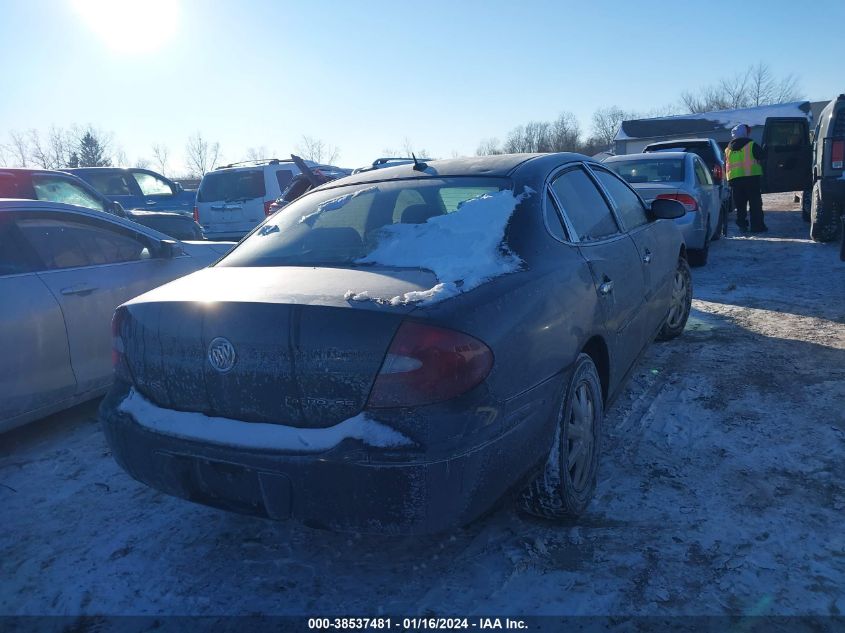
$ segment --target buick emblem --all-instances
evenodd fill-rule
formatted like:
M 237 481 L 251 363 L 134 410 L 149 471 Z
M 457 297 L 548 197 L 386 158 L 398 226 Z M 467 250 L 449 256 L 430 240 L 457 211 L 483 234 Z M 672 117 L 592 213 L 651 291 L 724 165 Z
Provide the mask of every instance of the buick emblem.
M 230 341 L 222 337 L 217 337 L 211 341 L 208 350 L 208 358 L 211 365 L 214 369 L 220 373 L 227 373 L 234 367 L 236 360 L 236 353 L 234 348 Z

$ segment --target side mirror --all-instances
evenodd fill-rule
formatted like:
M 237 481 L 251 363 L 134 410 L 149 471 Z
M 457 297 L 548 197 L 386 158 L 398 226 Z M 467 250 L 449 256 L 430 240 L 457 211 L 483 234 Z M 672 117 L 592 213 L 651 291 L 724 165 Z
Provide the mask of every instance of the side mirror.
M 176 193 L 180 193 L 184 191 L 184 189 L 180 182 L 174 182 L 175 189 Z
M 173 240 L 162 240 L 160 243 L 160 250 L 159 252 L 161 258 L 170 259 L 180 256 L 184 254 L 184 250 L 180 242 Z
M 125 218 L 129 217 L 126 212 L 121 203 L 117 201 L 111 202 L 109 212 L 119 217 Z
M 676 200 L 658 198 L 653 201 L 650 208 L 652 216 L 656 219 L 665 219 L 672 220 L 684 217 L 686 210 L 683 204 Z

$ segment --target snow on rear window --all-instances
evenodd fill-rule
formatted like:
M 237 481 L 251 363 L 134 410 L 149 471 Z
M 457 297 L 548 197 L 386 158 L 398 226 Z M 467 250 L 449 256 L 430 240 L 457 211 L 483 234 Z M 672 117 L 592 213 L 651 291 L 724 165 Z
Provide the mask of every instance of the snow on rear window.
M 485 194 L 465 201 L 452 213 L 432 217 L 420 224 L 396 224 L 385 226 L 380 230 L 377 247 L 357 262 L 400 267 L 417 267 L 431 270 L 439 282 L 430 289 L 388 298 L 373 297 L 368 290 L 349 290 L 345 298 L 352 301 L 375 300 L 397 305 L 414 302 L 433 303 L 472 289 L 493 278 L 518 270 L 523 261 L 503 244 L 506 227 L 517 205 L 534 191 L 527 187 L 521 195 L 515 195 L 510 189 Z

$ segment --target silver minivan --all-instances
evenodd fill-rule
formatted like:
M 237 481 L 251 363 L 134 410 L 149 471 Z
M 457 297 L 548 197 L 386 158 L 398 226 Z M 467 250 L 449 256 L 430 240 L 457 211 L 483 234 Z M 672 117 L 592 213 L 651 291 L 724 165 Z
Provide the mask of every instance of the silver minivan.
M 269 213 L 273 202 L 300 171 L 292 160 L 271 159 L 227 165 L 205 174 L 198 189 L 194 217 L 201 226 L 206 238 L 212 240 L 239 240 L 261 222 Z M 317 163 L 304 161 L 310 167 L 316 167 Z

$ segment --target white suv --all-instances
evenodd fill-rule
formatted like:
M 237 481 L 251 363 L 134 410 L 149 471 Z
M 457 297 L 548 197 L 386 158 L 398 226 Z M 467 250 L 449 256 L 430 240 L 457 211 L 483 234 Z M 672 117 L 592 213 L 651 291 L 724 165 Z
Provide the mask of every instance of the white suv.
M 270 212 L 270 206 L 300 170 L 291 160 L 272 159 L 261 161 L 252 161 L 223 166 L 204 175 L 197 192 L 196 205 L 194 209 L 194 219 L 201 225 L 205 238 L 213 240 L 239 240 L 261 222 Z M 310 167 L 316 167 L 317 163 L 304 161 Z

